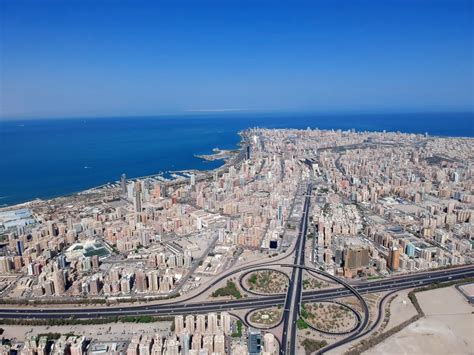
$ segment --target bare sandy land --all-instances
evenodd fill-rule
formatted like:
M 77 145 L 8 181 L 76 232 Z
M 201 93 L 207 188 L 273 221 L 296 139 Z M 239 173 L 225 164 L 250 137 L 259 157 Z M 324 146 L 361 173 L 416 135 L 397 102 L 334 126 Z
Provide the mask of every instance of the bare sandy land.
M 405 328 L 385 341 L 364 353 L 365 355 L 392 354 L 474 354 L 474 317 L 472 313 L 474 309 L 454 287 L 450 287 L 418 293 L 417 298 L 426 316 Z
M 135 334 L 144 334 L 167 333 L 170 328 L 171 322 L 157 322 L 155 323 L 115 323 L 100 325 L 81 325 L 59 326 L 22 326 L 0 325 L 5 331 L 3 335 L 6 338 L 18 341 L 24 341 L 25 337 L 47 333 L 61 333 L 59 334 L 73 333 L 77 335 L 89 337 L 100 341 L 123 340 L 129 340 Z
M 387 325 L 384 330 L 387 331 L 392 328 L 402 323 L 417 314 L 417 312 L 415 308 L 411 302 L 408 297 L 409 290 L 405 290 L 400 292 L 399 292 L 397 297 L 391 302 L 390 307 L 390 319 Z

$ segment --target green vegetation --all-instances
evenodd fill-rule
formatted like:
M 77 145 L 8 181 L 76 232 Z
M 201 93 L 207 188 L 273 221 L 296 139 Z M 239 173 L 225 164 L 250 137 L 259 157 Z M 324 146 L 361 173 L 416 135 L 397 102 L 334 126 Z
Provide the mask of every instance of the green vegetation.
M 298 319 L 296 323 L 298 329 L 300 330 L 309 328 L 308 324 L 301 318 L 298 318 Z
M 325 203 L 324 207 L 323 205 L 323 209 L 322 211 L 324 216 L 328 216 L 330 214 L 331 208 L 329 203 Z
M 257 276 L 255 273 L 251 275 L 248 280 L 249 282 L 250 283 L 255 285 L 257 282 Z
M 309 355 L 324 347 L 328 344 L 325 340 L 320 341 L 306 338 L 301 344 L 302 344 L 305 350 L 305 355 Z
M 11 339 L 2 338 L 0 341 L 0 345 L 11 346 L 12 346 L 12 342 Z
M 304 304 L 302 304 L 300 312 L 301 317 L 304 319 L 308 318 L 308 311 L 306 309 Z
M 283 292 L 287 289 L 288 285 L 288 279 L 286 275 L 281 272 L 272 270 L 264 270 L 253 272 L 246 280 L 248 285 L 250 289 L 257 292 L 269 294 L 273 294 Z
M 356 319 L 348 307 L 340 304 L 334 304 L 326 302 L 318 302 L 312 303 L 303 304 L 300 311 L 301 316 L 307 324 L 319 330 L 330 332 L 341 332 L 348 331 L 356 325 Z
M 227 281 L 226 287 L 222 287 L 218 289 L 214 292 L 212 293 L 212 297 L 230 296 L 234 297 L 238 299 L 242 298 L 242 295 L 238 289 L 235 283 L 231 281 Z
M 328 283 L 326 282 L 317 280 L 313 278 L 309 279 L 304 279 L 303 282 L 303 288 L 304 290 L 309 289 L 320 289 L 328 286 Z
M 233 334 L 232 332 L 232 337 L 239 338 L 242 336 L 242 322 L 241 320 L 237 320 L 237 328 L 235 332 Z

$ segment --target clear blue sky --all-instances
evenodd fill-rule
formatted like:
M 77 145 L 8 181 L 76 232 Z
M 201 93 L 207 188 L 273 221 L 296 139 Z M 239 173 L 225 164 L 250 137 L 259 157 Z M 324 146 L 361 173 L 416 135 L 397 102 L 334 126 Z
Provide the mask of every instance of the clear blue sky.
M 473 111 L 473 2 L 469 0 L 331 1 L 217 1 L 213 2 L 191 1 L 55 1 L 1 0 L 1 68 L 0 117 L 46 117 L 140 115 L 187 112 L 197 110 L 326 111 Z

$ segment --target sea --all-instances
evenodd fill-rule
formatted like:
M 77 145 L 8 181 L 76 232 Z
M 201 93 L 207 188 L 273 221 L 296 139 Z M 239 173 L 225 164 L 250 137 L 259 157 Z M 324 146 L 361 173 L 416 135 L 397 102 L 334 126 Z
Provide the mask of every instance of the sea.
M 38 198 L 45 199 L 73 193 L 118 180 L 123 172 L 130 178 L 162 173 L 169 176 L 169 172 L 189 169 L 210 170 L 222 165 L 222 161 L 206 161 L 195 157 L 194 154 L 210 154 L 213 148 L 236 149 L 240 140 L 238 132 L 249 127 L 286 128 L 354 129 L 358 131 L 395 131 L 445 136 L 455 136 L 474 137 L 474 112 L 460 113 L 348 114 L 335 114 L 215 113 L 161 116 L 157 117 L 124 117 L 14 120 L 0 120 L 0 205 L 5 206 L 17 204 Z

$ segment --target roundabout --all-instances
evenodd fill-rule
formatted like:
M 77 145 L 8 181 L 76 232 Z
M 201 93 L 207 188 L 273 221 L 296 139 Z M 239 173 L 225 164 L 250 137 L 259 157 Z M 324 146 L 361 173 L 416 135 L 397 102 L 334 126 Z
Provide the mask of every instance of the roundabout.
M 246 313 L 245 318 L 246 323 L 251 325 L 252 327 L 263 330 L 277 327 L 282 321 L 282 308 L 276 307 L 272 307 L 270 308 L 263 308 L 252 310 Z

